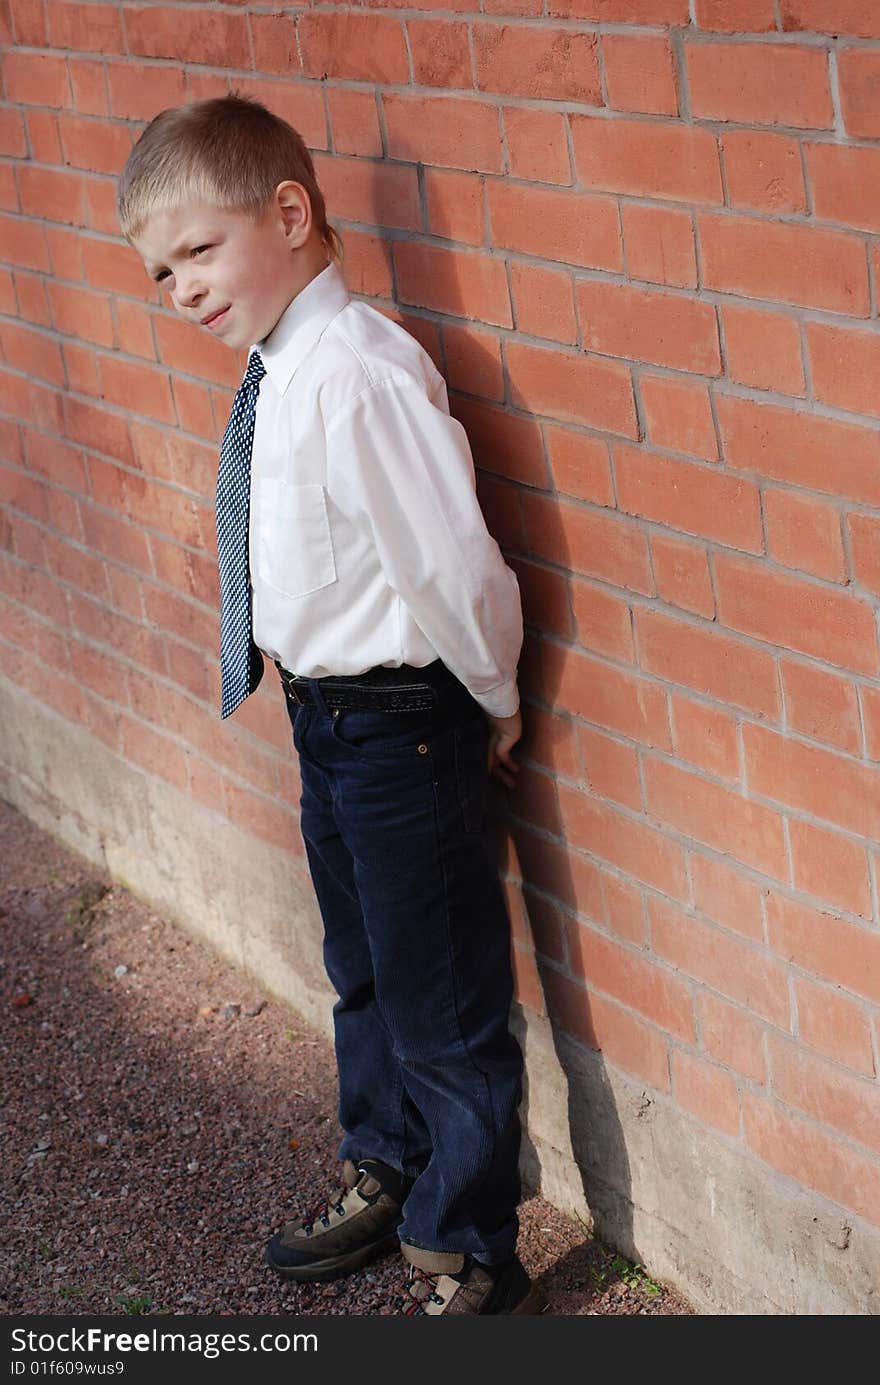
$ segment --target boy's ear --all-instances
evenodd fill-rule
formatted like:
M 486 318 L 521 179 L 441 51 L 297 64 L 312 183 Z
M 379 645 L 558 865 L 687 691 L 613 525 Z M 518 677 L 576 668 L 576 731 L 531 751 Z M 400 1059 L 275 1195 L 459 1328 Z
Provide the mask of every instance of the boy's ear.
M 305 188 L 297 182 L 288 180 L 279 184 L 275 191 L 275 201 L 284 226 L 285 236 L 291 248 L 297 248 L 305 243 L 309 237 L 313 224 L 312 210 L 309 195 Z

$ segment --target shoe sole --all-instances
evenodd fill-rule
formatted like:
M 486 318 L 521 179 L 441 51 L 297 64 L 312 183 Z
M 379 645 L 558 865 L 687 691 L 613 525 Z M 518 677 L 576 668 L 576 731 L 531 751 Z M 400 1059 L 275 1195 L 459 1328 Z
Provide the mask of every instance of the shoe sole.
M 396 1227 L 380 1240 L 353 1250 L 344 1255 L 321 1261 L 317 1260 L 307 1264 L 290 1266 L 276 1263 L 267 1249 L 264 1255 L 264 1262 L 277 1274 L 285 1279 L 301 1282 L 327 1282 L 344 1276 L 369 1263 L 383 1254 L 400 1247 Z

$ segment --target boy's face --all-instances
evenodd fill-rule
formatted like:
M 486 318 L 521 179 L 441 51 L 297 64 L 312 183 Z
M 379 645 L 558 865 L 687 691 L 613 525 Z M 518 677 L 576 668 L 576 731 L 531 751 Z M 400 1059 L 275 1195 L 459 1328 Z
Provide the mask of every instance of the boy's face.
M 187 320 L 205 328 L 235 351 L 263 339 L 271 331 L 299 289 L 296 261 L 277 207 L 272 203 L 256 221 L 247 213 L 205 203 L 155 211 L 133 243 L 144 262 L 148 273 L 169 293 L 175 309 Z

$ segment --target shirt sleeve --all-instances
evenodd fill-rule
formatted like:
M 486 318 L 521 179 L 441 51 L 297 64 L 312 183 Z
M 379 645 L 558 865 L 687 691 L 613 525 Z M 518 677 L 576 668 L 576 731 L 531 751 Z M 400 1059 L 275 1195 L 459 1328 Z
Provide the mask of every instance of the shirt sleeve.
M 418 380 L 394 377 L 371 384 L 333 418 L 327 428 L 328 491 L 352 521 L 369 526 L 385 577 L 443 661 L 490 715 L 511 716 L 519 706 L 516 671 L 524 634 L 518 582 L 488 531 L 476 496 L 472 456 L 463 426 L 449 415 L 443 386 L 434 403 Z

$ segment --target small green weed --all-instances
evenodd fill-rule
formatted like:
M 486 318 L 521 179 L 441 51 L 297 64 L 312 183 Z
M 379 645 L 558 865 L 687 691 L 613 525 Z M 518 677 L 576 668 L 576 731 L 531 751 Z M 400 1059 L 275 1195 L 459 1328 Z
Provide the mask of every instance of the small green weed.
M 118 1294 L 115 1300 L 126 1314 L 137 1315 L 148 1312 L 152 1305 L 152 1299 L 146 1295 Z
M 633 1264 L 620 1255 L 616 1255 L 612 1262 L 612 1269 L 629 1288 L 640 1291 L 651 1297 L 659 1295 L 661 1291 L 658 1285 L 652 1281 L 642 1265 L 638 1263 Z

